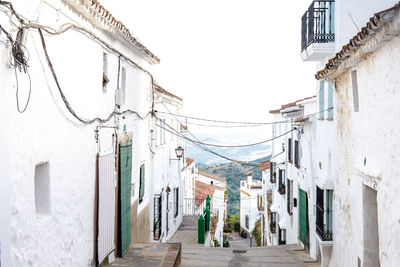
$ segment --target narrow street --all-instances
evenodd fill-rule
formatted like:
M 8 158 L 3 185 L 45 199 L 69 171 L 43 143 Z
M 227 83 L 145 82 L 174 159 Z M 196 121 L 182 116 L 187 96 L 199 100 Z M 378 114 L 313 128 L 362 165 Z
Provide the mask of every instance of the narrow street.
M 229 248 L 219 248 L 205 247 L 197 242 L 197 217 L 184 217 L 184 222 L 170 242 L 182 242 L 181 267 L 205 266 L 209 267 L 216 266 L 221 267 L 226 266 L 230 267 L 261 266 L 269 267 L 276 266 L 298 266 L 305 267 L 320 266 L 320 264 L 312 260 L 305 251 L 301 250 L 297 245 L 289 245 L 269 247 L 249 247 L 248 239 L 241 240 L 237 237 L 230 241 L 233 245 Z

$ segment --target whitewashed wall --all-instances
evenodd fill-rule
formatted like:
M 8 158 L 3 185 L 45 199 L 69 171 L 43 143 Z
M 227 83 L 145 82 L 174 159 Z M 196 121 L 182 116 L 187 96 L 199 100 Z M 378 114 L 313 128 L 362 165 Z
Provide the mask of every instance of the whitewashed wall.
M 102 148 L 95 140 L 95 125 L 83 126 L 69 114 L 60 98 L 46 63 L 37 31 L 29 31 L 26 46 L 30 53 L 29 70 L 32 80 L 32 95 L 27 111 L 20 115 L 16 110 L 14 71 L 6 65 L 8 52 L 4 46 L 0 43 L 1 62 L 0 69 L 1 81 L 8 79 L 13 86 L 6 87 L 10 90 L 2 90 L 2 100 L 9 105 L 1 106 L 2 114 L 8 114 L 8 121 L 1 116 L 1 124 L 5 123 L 12 132 L 8 139 L 8 156 L 12 207 L 11 229 L 12 247 L 12 266 L 84 266 L 92 264 L 94 239 L 93 234 L 94 194 L 95 184 L 96 154 L 103 149 L 110 149 L 111 134 L 100 132 Z M 67 99 L 80 116 L 90 118 L 97 116 L 104 117 L 113 110 L 118 69 L 118 56 L 109 53 L 109 74 L 110 82 L 107 86 L 107 92 L 103 92 L 102 83 L 102 61 L 104 49 L 90 39 L 76 32 L 67 32 L 60 36 L 53 37 L 45 36 L 50 56 Z M 148 111 L 148 105 L 144 103 L 147 99 L 140 98 L 149 87 L 149 78 L 127 64 L 128 83 L 127 102 L 125 107 L 139 111 L 144 116 Z M 34 184 L 35 165 L 48 161 L 50 174 L 50 211 L 46 214 L 36 214 Z M 129 131 L 134 132 L 134 146 L 133 179 L 138 181 L 138 165 L 148 157 L 147 133 L 143 122 L 133 122 L 134 116 L 126 116 L 125 121 L 120 117 L 120 132 L 124 123 Z M 34 11 L 40 10 L 39 23 L 55 26 L 69 21 L 61 13 L 38 1 L 15 1 L 15 8 L 30 19 Z M 55 5 L 61 8 L 72 18 L 101 36 L 145 67 L 149 65 L 140 55 L 118 41 L 108 39 L 111 35 L 96 30 L 88 23 L 56 1 L 50 1 Z M 20 86 L 21 102 L 25 102 L 28 84 L 25 77 L 20 76 Z M 9 251 L 6 247 L 2 252 L 3 257 L 8 257 Z M 0 236 L 6 245 L 9 238 Z M 2 157 L 7 150 L 1 149 Z M 2 216 L 1 223 L 8 220 Z M 8 29 L 9 24 L 1 24 Z M 4 264 L 9 263 L 5 258 Z
M 379 253 L 380 266 L 398 266 L 400 262 L 400 253 L 398 246 L 400 241 L 399 206 L 398 192 L 400 191 L 400 184 L 397 178 L 400 174 L 399 155 L 398 151 L 400 146 L 397 136 L 399 131 L 398 118 L 400 111 L 398 104 L 400 79 L 397 74 L 400 66 L 400 57 L 397 52 L 400 46 L 399 38 L 395 38 L 353 67 L 358 72 L 359 100 L 360 112 L 354 112 L 351 81 L 349 71 L 344 72 L 337 80 L 337 113 L 336 120 L 338 147 L 338 175 L 335 181 L 334 216 L 334 231 L 335 235 L 330 266 L 339 266 L 345 264 L 349 266 L 357 266 L 358 256 L 363 264 L 367 264 L 363 259 L 363 222 L 369 219 L 363 215 L 363 187 L 376 183 L 378 212 Z
M 152 184 L 152 194 L 159 194 L 163 191 L 162 216 L 162 231 L 164 234 L 162 240 L 165 241 L 171 238 L 181 224 L 183 219 L 182 215 L 183 209 L 183 190 L 182 169 L 184 165 L 184 157 L 177 161 L 175 150 L 180 144 L 182 147 L 182 141 L 178 139 L 176 135 L 163 130 L 161 127 L 155 126 L 154 130 L 158 132 L 152 137 L 159 140 L 160 136 L 160 132 L 164 132 L 165 137 L 162 139 L 166 141 L 161 144 L 157 140 L 153 143 L 154 153 L 152 156 L 152 177 L 154 182 Z M 171 98 L 165 95 L 160 95 L 160 98 L 156 105 L 156 111 L 179 113 L 182 103 L 176 99 Z M 175 203 L 174 188 L 179 187 L 178 216 L 174 217 L 176 201 Z M 168 213 L 168 235 L 166 235 L 167 231 L 166 226 L 166 214 L 167 210 L 166 199 L 167 201 L 166 192 L 168 186 L 172 190 L 169 194 Z M 176 131 L 179 131 L 178 122 L 172 119 L 166 119 L 165 123 L 175 128 Z M 154 217 L 153 206 L 151 208 L 151 222 L 153 222 Z M 163 127 L 171 131 L 168 126 L 161 126 Z M 156 125 L 155 118 L 151 121 Z M 150 240 L 154 240 L 152 236 Z

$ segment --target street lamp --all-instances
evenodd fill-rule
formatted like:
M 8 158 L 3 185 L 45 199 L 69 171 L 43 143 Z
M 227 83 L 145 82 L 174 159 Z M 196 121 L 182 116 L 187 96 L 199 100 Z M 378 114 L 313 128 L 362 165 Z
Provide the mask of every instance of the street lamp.
M 178 146 L 175 150 L 177 158 L 178 158 L 178 160 L 182 158 L 184 150 L 181 146 Z
M 182 158 L 184 150 L 181 146 L 178 146 L 175 150 L 176 155 L 177 159 L 169 159 L 172 160 L 180 160 Z

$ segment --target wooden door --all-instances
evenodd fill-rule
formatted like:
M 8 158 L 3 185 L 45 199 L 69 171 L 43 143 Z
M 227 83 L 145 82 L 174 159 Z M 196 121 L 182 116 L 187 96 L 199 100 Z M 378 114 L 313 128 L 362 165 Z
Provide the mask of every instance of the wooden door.
M 131 184 L 132 162 L 132 142 L 128 142 L 126 143 L 120 143 L 119 148 L 119 179 L 118 183 L 119 187 L 118 204 L 118 256 L 121 257 L 126 253 L 130 246 L 131 240 Z

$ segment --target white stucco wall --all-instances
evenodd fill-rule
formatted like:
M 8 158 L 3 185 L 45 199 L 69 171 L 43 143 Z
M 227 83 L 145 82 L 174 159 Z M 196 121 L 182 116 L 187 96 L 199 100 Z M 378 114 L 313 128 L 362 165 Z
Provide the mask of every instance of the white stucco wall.
M 363 205 L 367 205 L 363 200 L 363 186 L 375 186 L 377 191 L 378 219 L 379 226 L 376 230 L 379 234 L 379 258 L 381 266 L 398 266 L 400 262 L 400 255 L 398 247 L 400 234 L 398 205 L 399 207 L 398 193 L 400 189 L 400 184 L 396 178 L 400 175 L 399 156 L 398 149 L 400 144 L 395 134 L 399 132 L 398 117 L 400 112 L 398 104 L 399 94 L 398 89 L 400 80 L 397 74 L 400 64 L 400 58 L 397 52 L 400 46 L 399 38 L 395 38 L 354 66 L 358 74 L 360 112 L 354 112 L 353 105 L 351 81 L 349 71 L 344 72 L 337 80 L 337 104 L 338 108 L 336 125 L 337 129 L 338 151 L 338 175 L 335 181 L 334 214 L 334 231 L 335 235 L 330 266 L 336 266 L 345 264 L 349 266 L 357 266 L 358 256 L 364 265 L 366 263 L 363 258 L 363 222 L 368 219 L 363 214 Z
M 172 237 L 181 224 L 183 219 L 182 215 L 183 209 L 183 189 L 182 169 L 184 165 L 184 158 L 177 160 L 175 149 L 179 146 L 183 146 L 181 140 L 175 135 L 165 131 L 163 140 L 162 144 L 156 140 L 153 141 L 154 153 L 152 156 L 152 180 L 152 195 L 163 193 L 162 204 L 162 237 L 163 242 Z M 178 113 L 182 105 L 181 101 L 178 101 L 163 94 L 158 94 L 156 109 L 157 111 Z M 154 125 L 154 129 L 158 133 L 153 135 L 153 139 L 160 138 L 160 134 L 163 130 L 162 128 L 156 125 L 155 117 L 152 121 Z M 178 214 L 175 218 L 175 211 L 176 205 L 174 192 L 174 188 L 178 188 L 179 197 L 178 208 Z M 178 123 L 172 119 L 165 119 L 165 123 L 179 131 Z M 168 210 L 167 209 L 167 199 L 166 194 L 168 186 L 170 188 Z M 167 232 L 166 215 L 168 211 L 168 230 Z M 154 212 L 151 212 L 151 223 L 154 219 Z M 169 130 L 168 126 L 161 126 Z M 151 209 L 155 209 L 153 203 Z M 151 240 L 153 240 L 153 235 L 151 234 Z
M 86 266 L 92 263 L 93 256 L 94 196 L 96 168 L 96 154 L 106 152 L 113 148 L 112 137 L 113 131 L 101 129 L 99 133 L 100 142 L 96 144 L 95 129 L 98 123 L 88 126 L 81 125 L 69 114 L 61 100 L 53 79 L 47 66 L 37 31 L 28 31 L 26 47 L 30 54 L 29 71 L 32 81 L 32 94 L 26 113 L 19 114 L 16 109 L 14 72 L 7 64 L 10 50 L 0 43 L 1 64 L 0 69 L 2 83 L 9 90 L 1 90 L 1 99 L 8 105 L 1 105 L 1 124 L 12 131 L 6 139 L 9 147 L 1 150 L 1 159 L 6 158 L 10 180 L 2 179 L 0 190 L 7 189 L 9 195 L 1 193 L 1 197 L 12 201 L 11 235 L 12 247 L 7 246 L 10 237 L 3 233 L 10 218 L 7 214 L 7 201 L 1 203 L 0 209 L 6 211 L 0 220 L 1 227 L 0 234 L 2 249 L 2 266 Z M 45 36 L 49 54 L 66 97 L 76 112 L 83 118 L 106 117 L 115 107 L 115 90 L 117 86 L 118 56 L 110 53 L 88 38 L 76 32 L 69 31 L 64 34 L 56 37 Z M 138 170 L 141 163 L 148 161 L 148 132 L 144 121 L 134 121 L 136 115 L 126 115 L 124 120 L 121 115 L 115 123 L 120 126 L 118 132 L 122 132 L 124 123 L 128 132 L 133 132 L 133 162 L 132 179 L 137 187 L 134 192 L 138 192 Z M 127 86 L 126 105 L 121 106 L 121 110 L 128 108 L 138 111 L 144 117 L 148 111 L 147 97 L 150 86 L 149 77 L 127 63 Z M 48 161 L 50 174 L 50 212 L 46 214 L 36 214 L 34 184 L 35 165 Z M 149 67 L 144 58 L 119 41 L 108 39 L 110 35 L 96 30 L 88 23 L 56 1 L 50 1 L 57 5 L 72 18 L 100 35 L 144 67 Z M 46 5 L 42 4 L 39 23 L 48 24 L 55 27 L 70 20 Z M 30 19 L 39 6 L 39 1 L 15 1 L 15 8 Z M 103 52 L 109 53 L 108 67 L 110 82 L 105 93 L 102 88 Z M 20 102 L 25 103 L 28 85 L 26 77 L 19 75 Z M 9 28 L 9 24 L 1 22 L 3 27 Z M 6 259 L 12 255 L 12 264 Z M 107 125 L 114 125 L 113 119 Z M 12 86 L 7 86 L 7 79 Z M 145 185 L 150 188 L 151 182 Z
M 240 227 L 251 233 L 257 220 L 261 218 L 261 213 L 258 209 L 257 202 L 257 196 L 262 193 L 262 188 L 250 188 L 252 187 L 247 188 L 248 181 L 241 181 L 240 194 Z M 249 228 L 246 227 L 245 220 L 245 216 L 249 216 Z M 244 191 L 251 196 L 249 196 L 243 193 Z M 244 186 L 241 184 L 244 182 Z
M 211 184 L 212 181 L 213 183 L 213 185 L 216 186 L 222 187 L 226 187 L 226 182 L 220 180 L 214 179 L 210 177 L 203 175 L 199 173 L 198 176 L 198 180 L 204 183 Z

